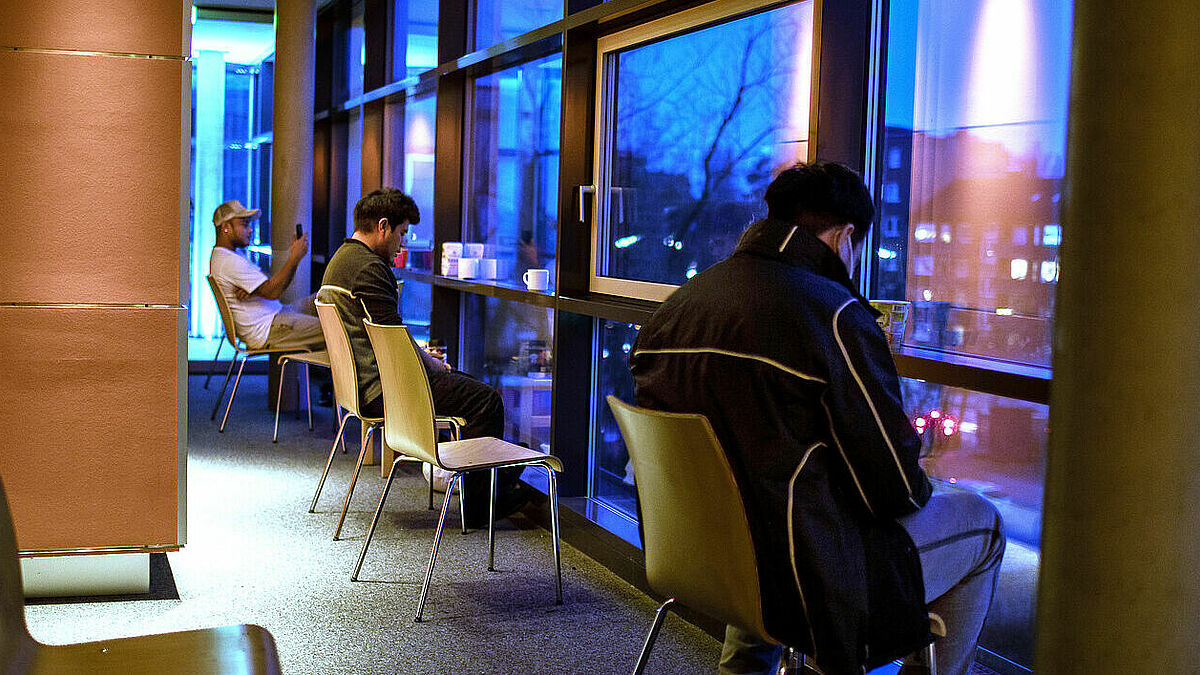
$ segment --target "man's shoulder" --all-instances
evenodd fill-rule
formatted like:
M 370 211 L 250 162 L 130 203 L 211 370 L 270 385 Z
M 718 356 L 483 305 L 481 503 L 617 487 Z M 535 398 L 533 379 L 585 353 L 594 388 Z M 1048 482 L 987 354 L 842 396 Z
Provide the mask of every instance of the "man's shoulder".
M 337 249 L 327 264 L 322 283 L 342 286 L 352 290 L 354 285 L 381 274 L 390 275 L 389 269 L 382 259 L 368 248 L 355 240 L 348 239 Z

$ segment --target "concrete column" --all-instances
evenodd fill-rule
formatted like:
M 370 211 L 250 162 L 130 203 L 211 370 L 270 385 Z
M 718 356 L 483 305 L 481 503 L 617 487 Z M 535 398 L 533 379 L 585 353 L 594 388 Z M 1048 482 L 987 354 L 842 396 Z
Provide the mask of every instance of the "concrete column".
M 1200 4 L 1185 0 L 1138 4 L 1114 0 L 1080 0 L 1076 6 L 1063 241 L 1057 317 L 1037 641 L 1037 671 L 1047 673 L 1200 673 L 1200 423 L 1200 311 L 1193 305 L 1200 296 L 1200 134 L 1195 112 L 1200 85 Z
M 316 4 L 311 0 L 278 0 L 276 4 L 276 51 L 274 80 L 273 142 L 272 146 L 271 219 L 272 266 L 275 270 L 285 261 L 288 247 L 295 237 L 295 223 L 301 223 L 311 238 L 314 79 L 315 55 Z M 286 303 L 310 294 L 310 262 L 306 257 L 283 298 Z

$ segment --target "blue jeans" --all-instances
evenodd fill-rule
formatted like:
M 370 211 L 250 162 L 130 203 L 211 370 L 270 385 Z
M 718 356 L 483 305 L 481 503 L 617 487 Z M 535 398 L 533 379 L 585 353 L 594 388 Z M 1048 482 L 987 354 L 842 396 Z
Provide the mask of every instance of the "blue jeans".
M 927 504 L 917 512 L 898 519 L 918 548 L 928 608 L 946 622 L 947 635 L 936 642 L 937 671 L 944 675 L 966 675 L 972 662 L 977 640 L 992 600 L 1005 544 L 1001 518 L 992 503 L 974 493 L 936 491 Z M 732 626 L 727 626 L 719 671 L 723 675 L 758 673 L 774 673 L 783 649 L 763 643 L 751 634 Z

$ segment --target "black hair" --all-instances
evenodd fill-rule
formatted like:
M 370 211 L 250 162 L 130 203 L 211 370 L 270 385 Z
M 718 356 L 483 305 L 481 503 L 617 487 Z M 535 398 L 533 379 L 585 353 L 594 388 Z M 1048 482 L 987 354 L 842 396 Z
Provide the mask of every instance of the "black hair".
M 820 160 L 809 164 L 799 163 L 781 172 L 767 188 L 765 195 L 770 218 L 799 226 L 814 235 L 848 223 L 855 225 L 851 237 L 853 244 L 860 244 L 867 235 L 875 214 L 873 201 L 860 176 L 853 170 L 841 164 Z
M 354 208 L 353 213 L 355 230 L 364 233 L 370 233 L 381 218 L 386 218 L 393 229 L 406 220 L 409 224 L 417 224 L 420 220 L 419 211 L 413 199 L 398 188 L 382 188 L 371 192 L 358 201 Z

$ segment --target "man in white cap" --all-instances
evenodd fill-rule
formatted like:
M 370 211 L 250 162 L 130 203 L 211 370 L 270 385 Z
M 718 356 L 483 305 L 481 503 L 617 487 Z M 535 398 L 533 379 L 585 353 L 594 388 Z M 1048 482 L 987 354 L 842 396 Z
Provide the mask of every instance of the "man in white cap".
M 220 204 L 214 212 L 213 220 L 216 231 L 216 241 L 210 257 L 210 275 L 214 277 L 230 308 L 237 335 L 250 348 L 294 347 L 298 350 L 318 350 L 324 348 L 324 340 L 311 295 L 291 305 L 283 305 L 278 299 L 292 281 L 299 264 L 308 250 L 307 235 L 299 235 L 289 247 L 287 260 L 270 278 L 238 251 L 251 243 L 251 221 L 259 217 L 260 209 L 246 209 L 237 199 Z

